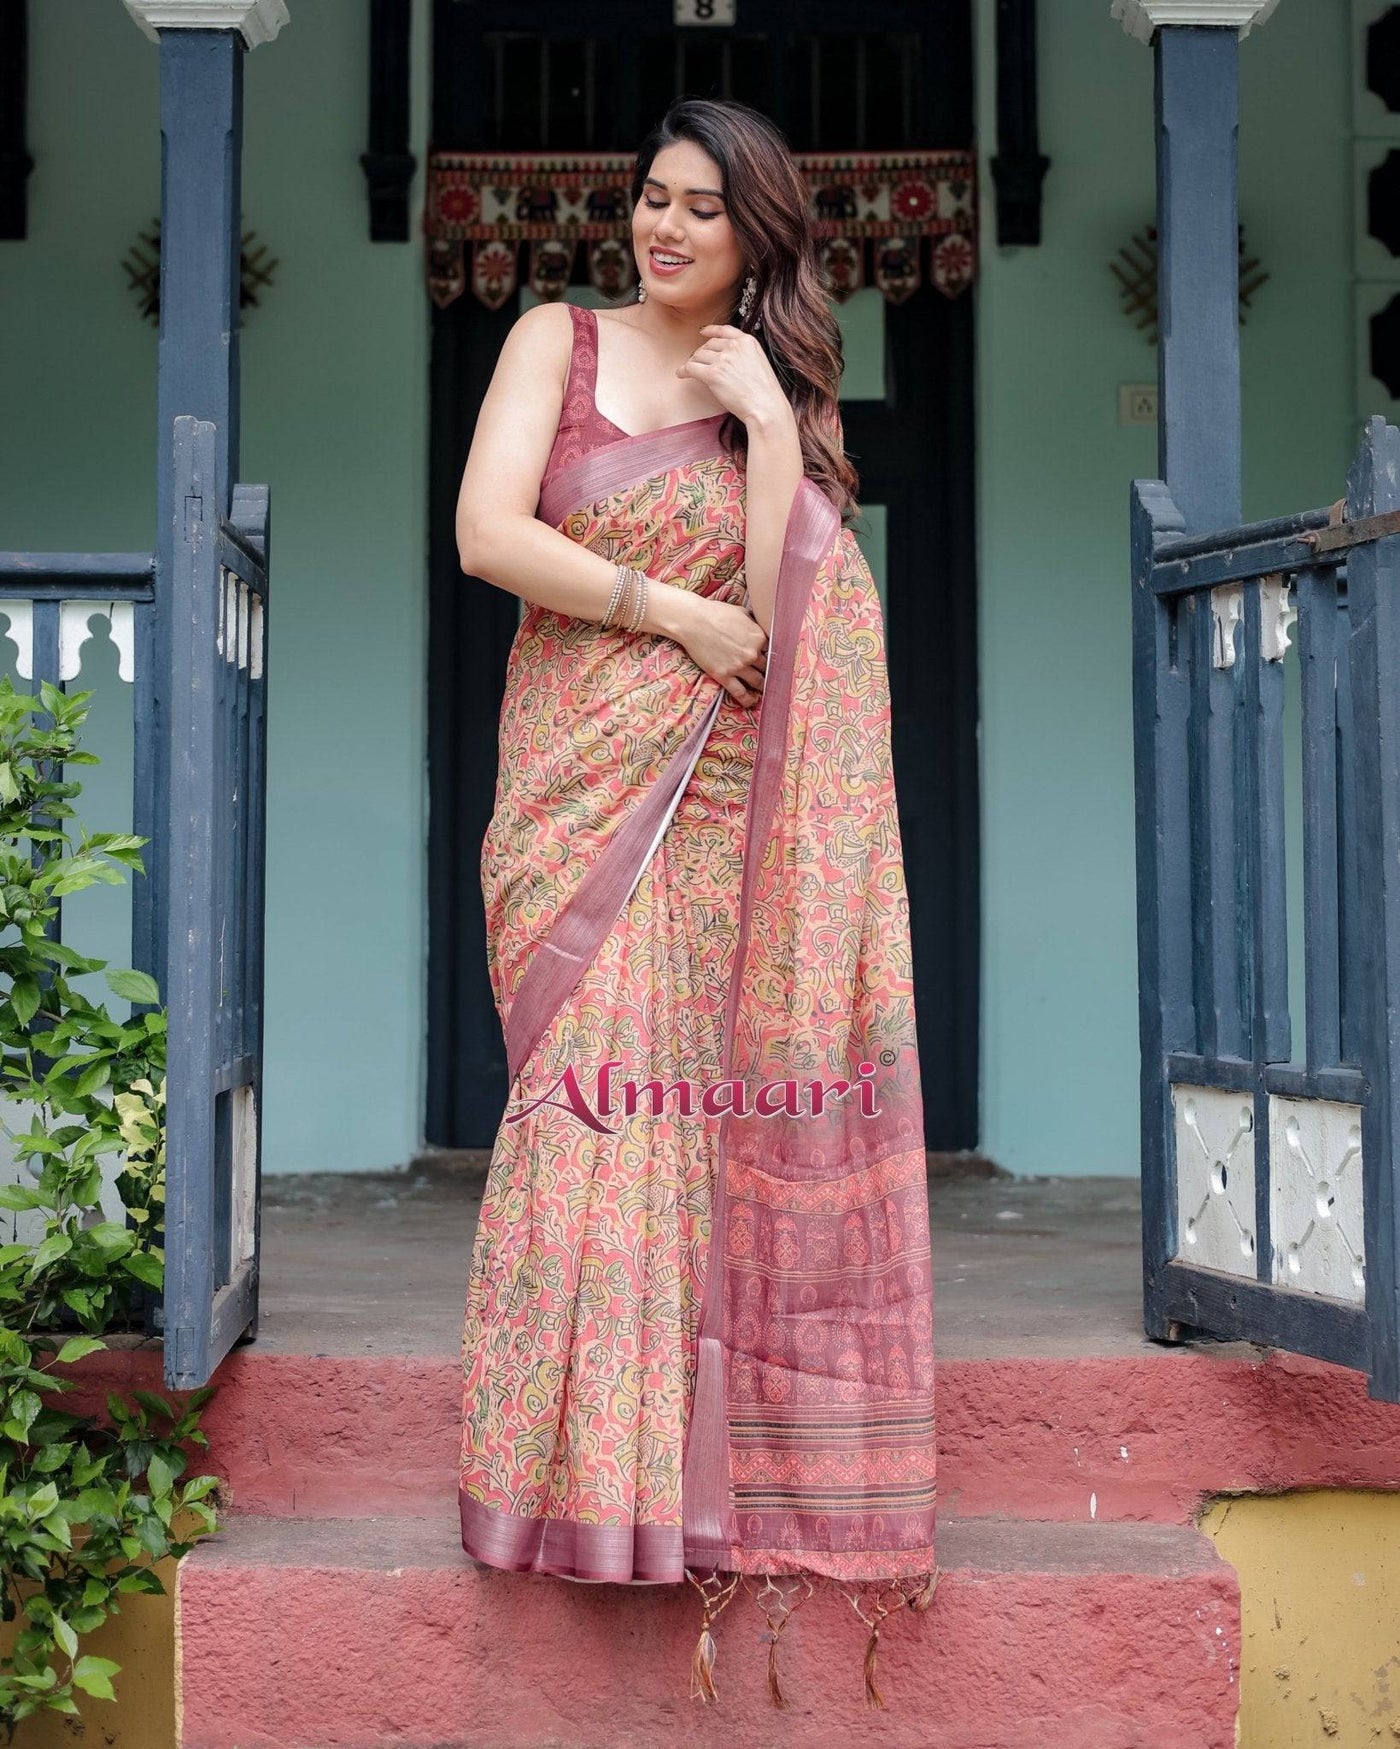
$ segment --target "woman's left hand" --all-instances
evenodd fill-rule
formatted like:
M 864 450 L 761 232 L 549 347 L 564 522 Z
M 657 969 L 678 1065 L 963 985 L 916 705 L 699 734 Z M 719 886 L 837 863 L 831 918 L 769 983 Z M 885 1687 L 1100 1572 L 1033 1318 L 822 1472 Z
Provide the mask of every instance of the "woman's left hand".
M 747 425 L 791 413 L 791 407 L 765 350 L 755 336 L 729 324 L 707 324 L 700 331 L 705 340 L 675 374 L 692 377 L 704 382 L 719 403 Z

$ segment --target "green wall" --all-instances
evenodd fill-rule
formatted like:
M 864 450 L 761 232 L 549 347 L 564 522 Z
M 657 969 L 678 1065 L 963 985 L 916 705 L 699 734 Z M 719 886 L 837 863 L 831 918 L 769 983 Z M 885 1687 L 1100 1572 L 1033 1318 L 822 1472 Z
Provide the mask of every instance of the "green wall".
M 1118 424 L 1118 384 L 1156 382 L 1156 353 L 1122 312 L 1110 263 L 1135 231 L 1154 222 L 1153 54 L 1109 18 L 1107 1 L 1043 0 L 1039 9 L 1041 150 L 1050 157 L 1039 248 L 999 248 L 994 241 L 994 8 L 979 7 L 978 81 L 984 229 L 978 296 L 981 762 L 983 793 L 983 1150 L 1016 1173 L 1135 1174 L 1139 1149 L 1128 529 L 1129 482 L 1158 474 L 1154 427 Z M 1245 518 L 1285 513 L 1338 498 L 1359 427 L 1353 421 L 1346 9 L 1309 0 L 1289 0 L 1241 43 L 1240 212 L 1247 247 L 1269 273 L 1241 327 Z
M 422 1103 L 425 912 L 426 363 L 429 314 L 420 243 L 369 244 L 363 176 L 367 7 L 336 0 L 291 0 L 291 24 L 247 59 L 243 219 L 278 265 L 243 327 L 243 479 L 272 482 L 266 1171 L 374 1168 L 405 1162 L 419 1144 Z M 1050 156 L 1041 247 L 1003 250 L 994 243 L 994 7 L 976 3 L 984 234 L 977 297 L 984 932 L 983 1149 L 1016 1172 L 1134 1173 L 1138 1155 L 1127 509 L 1130 479 L 1156 473 L 1154 429 L 1117 423 L 1118 384 L 1155 381 L 1155 355 L 1121 311 L 1109 260 L 1153 216 L 1152 55 L 1109 17 L 1108 0 L 1040 0 L 1041 148 Z M 32 7 L 31 238 L 0 248 L 0 546 L 139 549 L 152 541 L 156 329 L 141 320 L 121 262 L 159 209 L 158 54 L 116 0 L 44 0 Z M 1241 211 L 1248 245 L 1269 272 L 1243 327 L 1246 516 L 1263 516 L 1337 498 L 1354 442 L 1345 8 L 1289 0 L 1242 44 Z M 97 687 L 90 744 L 110 761 L 85 780 L 84 821 L 111 829 L 129 819 L 129 691 L 113 681 L 111 648 L 99 636 L 75 685 Z M 126 963 L 125 895 L 105 890 L 71 906 L 68 937 Z M 416 0 L 413 149 L 426 152 L 427 0 Z
M 246 59 L 243 223 L 276 261 L 272 283 L 243 317 L 242 480 L 271 482 L 273 571 L 270 607 L 265 1170 L 383 1168 L 405 1161 L 418 1143 L 424 1049 L 426 296 L 419 243 L 370 244 L 363 172 L 368 7 L 339 0 L 292 0 L 290 24 Z M 160 211 L 158 52 L 117 0 L 41 0 L 31 15 L 30 238 L 0 245 L 0 547 L 137 550 L 153 544 L 156 328 L 141 318 L 121 262 Z M 129 823 L 130 690 L 115 686 L 108 646 L 70 687 L 97 686 L 90 745 L 110 761 L 80 799 L 84 823 L 109 830 Z M 124 893 L 70 914 L 65 934 L 124 964 L 130 959 Z M 417 5 L 413 140 L 426 138 L 426 6 Z

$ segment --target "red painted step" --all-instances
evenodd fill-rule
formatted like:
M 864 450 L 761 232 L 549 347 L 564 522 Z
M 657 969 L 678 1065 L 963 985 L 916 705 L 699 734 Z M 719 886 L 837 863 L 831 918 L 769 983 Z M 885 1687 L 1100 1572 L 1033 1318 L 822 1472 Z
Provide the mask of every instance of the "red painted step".
M 1191 1523 L 1199 1503 L 1212 1493 L 1302 1487 L 1400 1487 L 1400 1406 L 1370 1400 L 1359 1371 L 1236 1343 L 1222 1348 L 1155 1349 L 1129 1356 L 987 1358 L 939 1362 L 936 1391 L 940 1501 L 960 1518 L 996 1514 L 1026 1519 Z M 235 1350 L 214 1375 L 219 1394 L 204 1410 L 211 1446 L 200 1467 L 228 1477 L 233 1511 L 315 1518 L 454 1511 L 461 1379 L 457 1362 L 436 1357 L 291 1355 L 258 1350 L 256 1344 Z M 68 1370 L 85 1385 L 64 1404 L 105 1416 L 105 1390 L 139 1385 L 162 1392 L 159 1346 L 126 1353 L 94 1354 Z
M 715 1705 L 689 1698 L 689 1667 L 700 1618 L 693 1588 L 592 1586 L 480 1568 L 461 1552 L 452 1515 L 317 1520 L 235 1516 L 180 1563 L 177 1587 L 177 1672 L 181 1749 L 368 1749 L 491 1745 L 491 1749 L 649 1749 L 678 1739 L 694 1749 L 868 1745 L 906 1749 L 1233 1749 L 1241 1625 L 1236 1575 L 1201 1532 L 1179 1526 L 940 1520 L 941 1581 L 927 1612 L 895 1615 L 883 1629 L 877 1674 L 887 1709 L 866 1706 L 862 1675 L 866 1632 L 843 1597 L 819 1593 L 793 1618 L 779 1649 L 788 1710 L 771 1706 L 759 1609 L 741 1590 L 716 1625 Z

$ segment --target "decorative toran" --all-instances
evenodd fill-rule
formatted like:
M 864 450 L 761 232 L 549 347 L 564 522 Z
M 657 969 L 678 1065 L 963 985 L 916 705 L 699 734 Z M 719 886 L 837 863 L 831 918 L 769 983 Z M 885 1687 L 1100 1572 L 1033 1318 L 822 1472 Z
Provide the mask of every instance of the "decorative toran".
M 632 156 L 627 154 L 438 152 L 428 155 L 424 217 L 429 295 L 444 308 L 470 287 L 487 309 L 500 309 L 520 284 L 519 244 L 526 243 L 525 282 L 540 299 L 556 300 L 570 284 L 585 281 L 612 300 L 628 292 L 636 277 L 630 234 Z M 976 155 L 971 149 L 854 154 L 794 153 L 808 186 L 823 282 L 839 303 L 869 283 L 891 303 L 901 303 L 919 287 L 925 266 L 930 282 L 950 298 L 965 290 L 975 273 L 977 236 Z M 582 277 L 574 274 L 575 253 L 582 249 Z

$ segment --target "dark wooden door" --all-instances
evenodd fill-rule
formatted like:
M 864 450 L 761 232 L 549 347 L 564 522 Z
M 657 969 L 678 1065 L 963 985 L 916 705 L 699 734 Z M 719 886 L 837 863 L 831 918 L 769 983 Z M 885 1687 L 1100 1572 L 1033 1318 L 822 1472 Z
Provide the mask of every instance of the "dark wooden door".
M 736 98 L 775 119 L 795 151 L 933 149 L 971 145 L 973 69 L 969 0 L 869 0 L 856 11 L 844 0 L 738 0 L 735 26 L 675 28 L 661 4 L 600 3 L 583 10 L 562 0 L 434 0 L 433 148 L 447 150 L 632 151 L 676 95 Z M 900 304 L 883 306 L 883 371 L 870 398 L 842 400 L 846 446 L 861 476 L 861 502 L 881 517 L 894 757 L 911 912 L 918 1028 L 929 1147 L 972 1147 L 978 1142 L 979 891 L 972 293 L 949 299 L 927 283 Z M 508 1096 L 503 1041 L 488 982 L 478 857 L 495 796 L 498 720 L 506 656 L 520 616 L 517 597 L 462 576 L 454 541 L 454 505 L 478 410 L 518 301 L 489 312 L 469 291 L 434 314 L 431 356 L 429 1066 L 427 1140 L 441 1146 L 490 1147 Z

